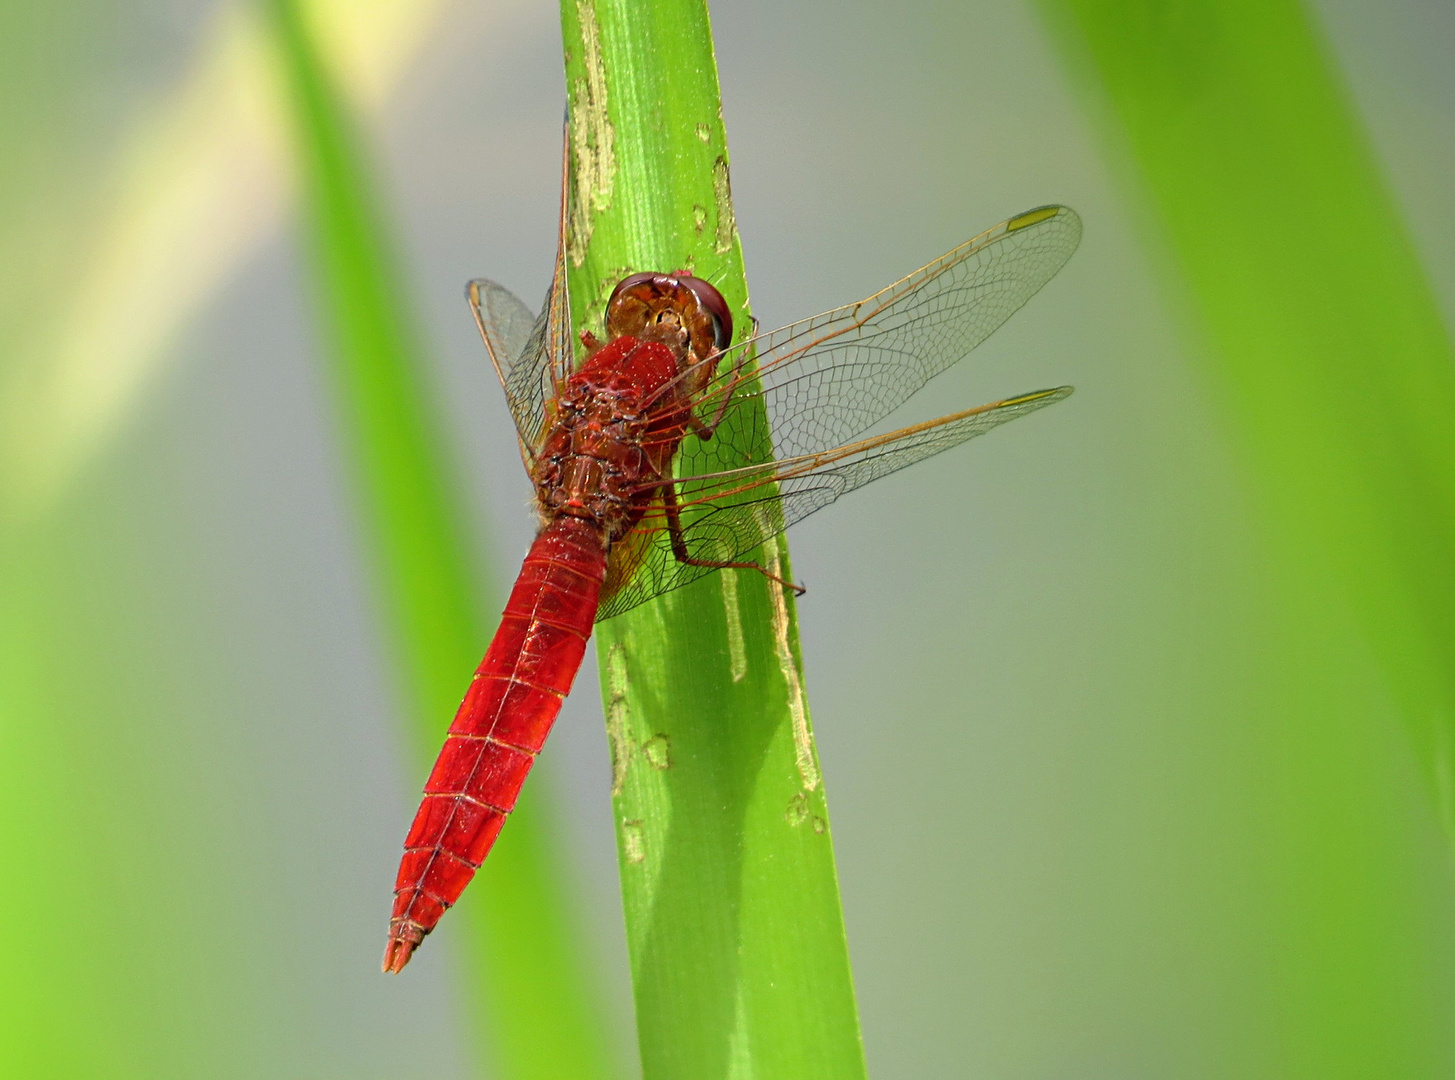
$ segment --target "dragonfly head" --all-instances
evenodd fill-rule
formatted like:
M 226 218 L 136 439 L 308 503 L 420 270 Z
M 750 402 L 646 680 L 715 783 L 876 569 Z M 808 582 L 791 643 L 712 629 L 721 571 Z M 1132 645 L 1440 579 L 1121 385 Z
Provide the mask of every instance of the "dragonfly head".
M 663 337 L 677 333 L 698 361 L 727 348 L 732 339 L 733 323 L 728 305 L 715 287 L 702 279 L 683 274 L 642 272 L 627 276 L 615 286 L 607 304 L 606 328 L 610 336 Z

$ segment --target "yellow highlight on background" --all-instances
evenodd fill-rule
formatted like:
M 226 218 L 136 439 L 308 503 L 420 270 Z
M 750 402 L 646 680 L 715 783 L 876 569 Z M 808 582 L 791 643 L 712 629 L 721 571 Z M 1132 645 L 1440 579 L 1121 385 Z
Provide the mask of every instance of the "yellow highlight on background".
M 209 44 L 180 86 L 141 121 L 112 166 L 112 194 L 85 233 L 87 247 L 77 251 L 69 288 L 33 316 L 42 328 L 0 378 L 0 522 L 19 524 L 41 517 L 112 437 L 168 360 L 175 339 L 187 321 L 279 227 L 291 197 L 283 108 L 269 42 L 251 8 L 225 10 Z M 305 7 L 318 41 L 356 107 L 366 114 L 379 112 L 447 7 L 442 0 L 320 0 Z

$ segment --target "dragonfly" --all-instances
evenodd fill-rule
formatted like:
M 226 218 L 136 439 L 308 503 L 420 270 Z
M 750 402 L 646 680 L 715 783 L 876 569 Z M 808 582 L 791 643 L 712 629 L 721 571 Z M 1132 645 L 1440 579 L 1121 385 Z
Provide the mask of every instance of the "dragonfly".
M 605 339 L 572 332 L 566 274 L 567 185 L 564 181 L 555 273 L 539 315 L 500 285 L 483 279 L 470 282 L 466 293 L 514 420 L 523 461 L 534 483 L 540 527 L 505 607 L 502 621 L 454 718 L 405 840 L 382 968 L 397 974 L 465 888 L 493 845 L 573 683 L 594 625 L 715 571 L 759 572 L 779 588 L 803 591 L 751 557 L 767 540 L 850 491 L 1070 396 L 1069 385 L 1023 393 L 877 436 L 866 434 L 931 380 L 970 353 L 1060 270 L 1080 242 L 1081 220 L 1068 206 L 1044 206 L 1017 214 L 863 300 L 760 334 L 755 327 L 735 341 L 731 311 L 714 285 L 685 271 L 629 273 L 613 287 L 604 314 Z

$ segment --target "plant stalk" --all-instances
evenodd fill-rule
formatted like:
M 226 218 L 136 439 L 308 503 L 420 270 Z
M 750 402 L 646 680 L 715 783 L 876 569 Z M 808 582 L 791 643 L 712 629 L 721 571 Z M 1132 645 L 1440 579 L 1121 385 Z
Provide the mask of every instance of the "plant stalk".
M 608 731 L 613 750 L 614 812 L 643 1074 L 647 1080 L 750 1076 L 850 1080 L 865 1073 L 825 797 L 807 709 L 793 597 L 758 573 L 721 570 L 599 626 L 597 637 Z M 562 0 L 570 122 L 571 193 L 568 263 L 574 325 L 601 334 L 605 300 L 615 282 L 633 270 L 687 270 L 718 285 L 740 327 L 751 325 L 742 253 L 733 213 L 726 143 L 710 24 L 703 0 Z M 782 536 L 749 557 L 787 578 L 792 574 Z

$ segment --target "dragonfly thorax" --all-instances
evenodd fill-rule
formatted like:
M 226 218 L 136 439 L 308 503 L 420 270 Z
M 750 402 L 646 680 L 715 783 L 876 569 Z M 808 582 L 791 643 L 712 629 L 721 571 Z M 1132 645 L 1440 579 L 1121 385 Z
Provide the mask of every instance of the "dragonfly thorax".
M 640 444 L 647 419 L 616 395 L 574 394 L 562 400 L 558 420 L 544 439 L 535 474 L 537 497 L 543 518 L 550 519 L 561 514 L 593 520 L 613 539 L 623 531 L 647 458 Z

